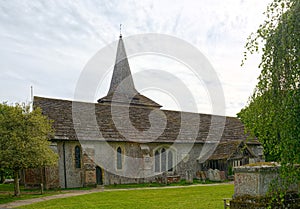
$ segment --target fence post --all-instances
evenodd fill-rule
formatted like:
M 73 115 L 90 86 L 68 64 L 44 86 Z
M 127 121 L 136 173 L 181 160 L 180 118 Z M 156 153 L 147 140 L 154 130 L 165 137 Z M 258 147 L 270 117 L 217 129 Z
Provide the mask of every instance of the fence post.
M 41 193 L 42 195 L 44 190 L 43 183 L 40 184 Z

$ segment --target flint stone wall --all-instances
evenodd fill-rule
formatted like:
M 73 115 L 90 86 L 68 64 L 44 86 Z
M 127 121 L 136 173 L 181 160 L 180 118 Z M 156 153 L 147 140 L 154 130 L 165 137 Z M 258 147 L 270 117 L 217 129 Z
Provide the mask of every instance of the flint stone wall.
M 234 168 L 235 175 L 234 188 L 234 193 L 233 198 L 230 202 L 230 209 L 265 209 L 269 207 L 268 203 L 272 200 L 267 195 L 271 182 L 279 177 L 279 171 L 280 167 L 273 165 L 261 165 L 259 166 L 243 166 Z M 292 209 L 296 209 L 300 208 L 300 201 L 298 193 L 299 189 L 298 184 L 292 184 L 288 189 L 287 193 L 284 197 L 285 200 L 283 205 L 279 203 L 275 202 L 272 203 L 271 208 L 278 209 L 283 209 L 287 208 Z
M 267 191 L 268 191 L 269 185 L 273 179 L 275 179 L 278 175 L 278 167 L 260 167 L 254 166 L 256 167 L 238 167 L 234 168 L 235 174 L 235 178 L 234 182 L 235 186 L 234 191 L 234 196 L 237 197 L 246 195 L 255 196 L 262 196 L 266 195 Z
M 242 167 L 238 167 L 234 168 L 235 175 L 235 179 L 234 184 L 235 184 L 234 193 L 234 197 L 245 196 L 243 195 L 258 196 L 265 196 L 267 193 L 271 182 L 278 177 L 279 173 L 279 166 L 240 166 Z M 292 185 L 291 187 L 290 185 L 288 192 L 298 192 L 298 186 L 296 185 Z

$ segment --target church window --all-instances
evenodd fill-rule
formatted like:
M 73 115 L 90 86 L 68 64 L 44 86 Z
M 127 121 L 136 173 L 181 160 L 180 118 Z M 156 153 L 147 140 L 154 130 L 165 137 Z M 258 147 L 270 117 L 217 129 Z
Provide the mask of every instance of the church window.
M 155 172 L 162 172 L 169 171 L 173 171 L 174 161 L 174 152 L 171 150 L 166 150 L 165 148 L 161 148 L 161 149 L 156 150 L 154 154 L 155 155 L 154 168 Z
M 79 146 L 76 146 L 75 149 L 75 168 L 81 168 L 81 150 Z
M 155 151 L 155 172 L 159 172 L 160 170 L 160 156 L 159 151 Z
M 117 149 L 117 169 L 122 169 L 122 150 L 119 146 Z
M 173 154 L 170 150 L 168 153 L 168 171 L 173 171 Z
M 161 170 L 162 172 L 166 171 L 166 150 L 163 148 L 161 151 Z

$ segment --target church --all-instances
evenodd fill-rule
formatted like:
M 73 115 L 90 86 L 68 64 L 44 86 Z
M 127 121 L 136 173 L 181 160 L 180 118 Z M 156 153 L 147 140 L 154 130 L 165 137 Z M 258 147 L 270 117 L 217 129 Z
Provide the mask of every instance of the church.
M 170 182 L 185 179 L 205 178 L 202 174 L 211 169 L 220 170 L 224 178 L 228 178 L 232 167 L 263 160 L 263 153 L 261 145 L 256 139 L 248 140 L 244 131 L 244 127 L 239 118 L 161 109 L 161 105 L 141 94 L 135 87 L 125 49 L 124 42 L 120 34 L 114 67 L 109 90 L 105 97 L 98 99 L 96 103 L 74 101 L 34 96 L 34 108 L 39 107 L 44 115 L 53 121 L 55 134 L 51 141 L 51 147 L 59 156 L 57 166 L 23 170 L 21 175 L 26 187 L 42 184 L 47 188 L 69 188 L 115 184 L 161 182 L 163 178 Z

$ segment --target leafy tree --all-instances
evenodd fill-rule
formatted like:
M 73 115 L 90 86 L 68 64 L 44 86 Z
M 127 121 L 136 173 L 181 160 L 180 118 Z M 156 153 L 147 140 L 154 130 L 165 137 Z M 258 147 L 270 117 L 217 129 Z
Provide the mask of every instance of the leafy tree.
M 15 188 L 15 196 L 20 196 L 19 179 L 19 174 L 20 170 L 28 168 L 33 168 L 55 164 L 58 156 L 51 150 L 50 146 L 49 137 L 53 136 L 53 131 L 51 121 L 44 116 L 39 108 L 29 111 L 29 106 L 21 105 L 10 106 L 6 104 L 0 104 L 0 165 L 1 169 L 9 169 L 13 171 Z
M 10 178 L 11 180 L 12 176 L 12 172 L 11 170 L 6 168 L 7 169 L 3 168 L 0 167 L 0 183 L 4 183 L 5 179 Z
M 259 81 L 248 104 L 238 115 L 245 125 L 248 132 L 254 136 L 258 137 L 263 144 L 269 159 L 279 161 L 283 163 L 300 163 L 300 70 L 299 66 L 300 62 L 299 58 L 300 52 L 300 1 L 296 0 L 274 0 L 268 7 L 266 14 L 267 18 L 255 33 L 250 36 L 246 45 L 247 50 L 244 61 L 247 59 L 247 52 L 252 53 L 262 48 L 262 58 L 259 66 L 262 70 L 258 79 Z
M 282 166 L 280 172 L 281 180 L 271 186 L 272 200 L 279 202 L 283 202 L 282 195 L 287 191 L 286 188 L 292 183 L 299 182 L 300 174 L 299 167 L 293 165 L 300 163 L 300 58 L 300 0 L 274 0 L 268 7 L 266 13 L 266 20 L 259 27 L 256 33 L 251 34 L 246 44 L 246 49 L 242 66 L 249 53 L 260 52 L 262 53 L 261 61 L 259 66 L 261 73 L 258 79 L 258 83 L 253 94 L 250 98 L 247 106 L 241 110 L 238 116 L 244 124 L 247 132 L 256 137 L 260 140 L 263 146 L 267 160 L 280 162 Z
M 264 148 L 267 160 L 280 162 L 282 166 L 281 171 L 281 178 L 280 189 L 276 189 L 276 192 L 285 192 L 288 185 L 292 182 L 299 181 L 299 167 L 294 166 L 294 164 L 300 163 L 300 63 L 300 0 L 274 0 L 268 7 L 266 13 L 266 20 L 259 27 L 256 33 L 251 34 L 246 44 L 246 50 L 244 59 L 242 65 L 246 59 L 249 53 L 260 52 L 262 53 L 261 61 L 259 66 L 261 73 L 258 79 L 258 83 L 253 94 L 250 98 L 247 106 L 241 110 L 238 116 L 242 121 L 246 127 L 246 131 L 260 140 Z
M 300 0 L 274 0 L 268 7 L 266 13 L 266 20 L 261 24 L 256 32 L 250 35 L 246 44 L 246 50 L 242 64 L 243 65 L 249 53 L 260 52 L 262 53 L 261 61 L 259 67 L 261 71 L 258 82 L 253 94 L 250 98 L 247 106 L 241 110 L 238 116 L 245 125 L 246 130 L 249 134 L 258 138 L 263 145 L 267 160 L 280 162 L 282 166 L 280 171 L 281 181 L 280 185 L 276 184 L 273 188 L 274 196 L 280 197 L 281 199 L 275 198 L 276 201 L 281 201 L 287 187 L 291 183 L 299 182 L 300 178 L 299 166 L 294 165 L 300 163 L 300 70 L 299 66 L 300 62 L 299 58 L 300 52 Z

